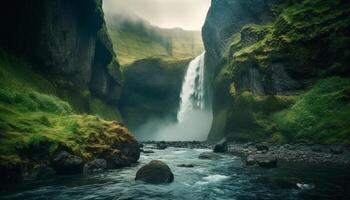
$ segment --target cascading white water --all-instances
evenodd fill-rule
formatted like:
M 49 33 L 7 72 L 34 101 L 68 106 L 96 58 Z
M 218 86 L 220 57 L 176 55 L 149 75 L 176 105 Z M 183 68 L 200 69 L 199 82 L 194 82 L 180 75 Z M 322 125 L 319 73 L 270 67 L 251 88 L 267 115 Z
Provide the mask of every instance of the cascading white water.
M 203 53 L 190 62 L 183 82 L 182 89 L 180 96 L 180 105 L 179 110 L 177 114 L 177 119 L 180 124 L 189 117 L 194 110 L 203 110 L 205 103 L 204 94 L 205 90 L 204 85 L 204 63 L 205 51 Z

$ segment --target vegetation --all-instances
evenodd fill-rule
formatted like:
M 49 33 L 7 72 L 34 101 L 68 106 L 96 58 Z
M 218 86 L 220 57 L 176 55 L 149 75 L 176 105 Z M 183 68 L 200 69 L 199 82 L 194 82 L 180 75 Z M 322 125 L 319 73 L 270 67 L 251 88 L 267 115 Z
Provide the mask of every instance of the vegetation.
M 1 83 L 0 95 L 0 165 L 12 165 L 29 161 L 44 161 L 49 158 L 58 151 L 63 149 L 69 151 L 86 159 L 90 159 L 92 155 L 88 148 L 91 144 L 108 144 L 118 138 L 111 139 L 105 132 L 106 127 L 114 126 L 127 133 L 126 129 L 121 127 L 118 123 L 109 122 L 105 121 L 98 117 L 87 115 L 80 115 L 76 114 L 68 103 L 61 100 L 52 94 L 45 93 L 42 91 L 55 91 L 53 85 L 48 81 L 36 74 L 22 61 L 10 59 L 3 54 L 0 59 L 0 85 Z
M 153 26 L 147 22 L 134 16 L 127 17 L 120 15 L 107 15 L 106 19 L 109 33 L 114 44 L 115 51 L 118 55 L 118 59 L 123 66 L 124 67 L 135 61 L 155 56 L 166 56 L 178 59 L 182 59 L 194 57 L 200 54 L 203 50 L 203 45 L 201 39 L 200 31 L 186 31 L 178 28 L 172 29 L 164 29 Z
M 350 8 L 348 2 L 337 0 L 300 0 L 279 5 L 274 8 L 276 17 L 273 22 L 266 24 L 248 24 L 243 27 L 240 32 L 233 34 L 231 38 L 231 46 L 222 63 L 222 67 L 216 76 L 216 87 L 226 90 L 231 96 L 226 117 L 218 116 L 221 120 L 227 120 L 225 131 L 233 140 L 268 140 L 276 142 L 306 142 L 329 143 L 349 143 L 350 133 L 346 117 L 350 114 L 348 101 L 349 91 L 349 72 L 350 38 L 348 32 L 350 25 Z M 279 92 L 266 90 L 264 94 L 260 94 L 253 88 L 242 86 L 242 77 L 249 77 L 249 70 L 255 69 L 263 78 L 268 79 L 277 67 L 281 67 L 298 82 L 299 86 Z M 228 98 L 224 96 L 218 98 Z

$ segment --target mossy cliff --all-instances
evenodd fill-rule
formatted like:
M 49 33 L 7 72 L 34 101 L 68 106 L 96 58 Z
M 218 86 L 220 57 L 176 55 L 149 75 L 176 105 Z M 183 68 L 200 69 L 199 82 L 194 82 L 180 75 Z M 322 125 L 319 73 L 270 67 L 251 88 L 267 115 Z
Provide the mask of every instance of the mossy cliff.
M 251 0 L 227 0 L 221 1 L 213 0 L 203 31 L 203 38 L 207 54 L 207 67 L 213 74 L 212 78 L 214 91 L 213 99 L 214 121 L 209 139 L 216 140 L 225 137 L 235 140 L 245 141 L 252 140 L 278 142 L 344 143 L 350 143 L 350 127 L 346 116 L 350 114 L 349 100 L 350 48 L 350 6 L 349 2 L 340 0 L 303 0 L 287 1 L 267 0 L 263 1 Z
M 108 35 L 104 20 L 101 0 L 86 0 L 68 1 L 61 0 L 47 1 L 31 0 L 22 2 L 19 7 L 18 2 L 8 1 L 3 3 L 1 7 L 1 16 L 0 21 L 3 27 L 0 36 L 0 46 L 2 50 L 25 59 L 33 66 L 35 71 L 47 78 L 56 88 L 57 95 L 67 101 L 72 105 L 73 109 L 79 112 L 98 114 L 105 118 L 116 119 L 121 119 L 117 107 L 121 92 L 122 80 L 119 63 L 113 50 L 113 46 Z M 105 115 L 104 110 L 114 110 Z
M 0 14 L 0 20 L 3 28 L 0 34 L 0 158 L 1 184 L 21 182 L 34 169 L 44 169 L 48 173 L 54 171 L 58 174 L 82 173 L 82 168 L 84 164 L 95 159 L 105 159 L 108 168 L 122 167 L 138 160 L 140 152 L 137 142 L 131 133 L 120 123 L 121 119 L 117 106 L 120 98 L 122 83 L 120 67 L 107 32 L 103 16 L 101 1 L 97 0 L 87 0 L 67 1 L 63 0 L 45 1 L 30 0 L 23 1 L 19 7 L 17 2 L 3 1 Z

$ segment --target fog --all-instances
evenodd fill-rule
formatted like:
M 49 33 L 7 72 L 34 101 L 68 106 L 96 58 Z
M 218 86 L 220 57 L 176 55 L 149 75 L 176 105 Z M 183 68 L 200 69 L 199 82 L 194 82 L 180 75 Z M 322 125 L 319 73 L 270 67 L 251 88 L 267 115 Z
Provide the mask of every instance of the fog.
M 208 10 L 210 5 L 211 0 L 104 0 L 104 9 L 106 13 L 116 13 L 123 12 L 138 16 L 148 21 L 152 24 L 160 27 L 167 28 L 171 28 L 178 27 L 182 28 L 186 30 L 200 30 L 203 24 Z
M 151 140 L 160 141 L 204 141 L 207 139 L 211 126 L 213 117 L 211 111 L 199 110 L 193 110 L 187 117 L 183 122 L 179 123 L 173 121 L 169 119 L 164 119 L 152 120 L 138 128 L 135 132 L 137 136 L 138 140 L 145 141 Z

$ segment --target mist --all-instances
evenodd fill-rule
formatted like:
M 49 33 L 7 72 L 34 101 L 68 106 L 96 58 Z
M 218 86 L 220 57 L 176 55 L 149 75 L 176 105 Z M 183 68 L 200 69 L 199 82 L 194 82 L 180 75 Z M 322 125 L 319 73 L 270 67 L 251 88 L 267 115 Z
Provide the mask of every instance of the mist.
M 187 30 L 200 30 L 203 24 L 208 10 L 210 6 L 211 0 L 104 0 L 104 10 L 107 14 L 124 12 L 122 13 L 128 13 L 132 15 L 136 15 L 148 21 L 153 25 L 165 28 L 173 28 L 178 27 Z
M 174 121 L 170 119 L 156 119 L 152 120 L 145 124 L 139 127 L 135 132 L 138 140 L 143 141 L 205 141 L 207 138 L 211 127 L 213 116 L 211 111 L 207 110 L 194 110 L 188 114 L 185 120 L 180 123 Z

